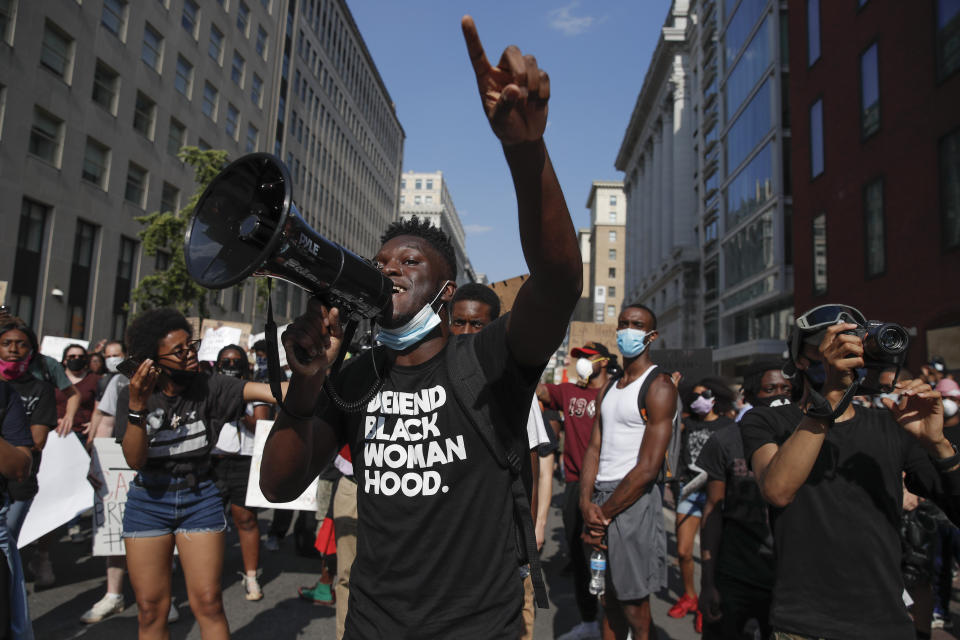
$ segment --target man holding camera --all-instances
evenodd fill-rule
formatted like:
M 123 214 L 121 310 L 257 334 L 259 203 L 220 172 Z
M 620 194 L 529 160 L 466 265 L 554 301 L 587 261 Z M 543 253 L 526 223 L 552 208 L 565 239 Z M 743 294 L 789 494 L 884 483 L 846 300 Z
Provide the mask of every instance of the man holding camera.
M 381 318 L 377 339 L 382 345 L 353 358 L 332 381 L 341 394 L 354 401 L 382 380 L 383 385 L 357 413 L 341 409 L 333 402 L 314 414 L 326 375 L 341 347 L 340 313 L 315 299 L 282 336 L 293 373 L 283 409 L 265 445 L 260 486 L 270 500 L 287 500 L 299 494 L 342 443 L 350 443 L 358 485 L 357 555 L 353 566 L 345 638 L 518 638 L 521 632 L 521 581 L 515 532 L 516 484 L 471 423 L 478 407 L 502 418 L 495 423 L 514 440 L 526 439 L 524 430 L 534 389 L 546 362 L 564 337 L 567 321 L 580 295 L 582 269 L 574 228 L 543 140 L 550 81 L 533 58 L 509 46 L 495 68 L 486 58 L 472 19 L 466 15 L 462 27 L 486 115 L 503 148 L 517 194 L 520 235 L 530 274 L 519 291 L 512 311 L 473 335 L 450 336 L 447 305 L 455 292 L 455 257 L 443 232 L 413 220 L 395 223 L 388 229 L 374 263 L 393 281 L 392 311 Z M 483 374 L 469 379 L 454 375 L 448 351 L 466 355 L 472 348 Z M 476 378 L 484 380 L 477 405 L 464 406 L 465 388 L 477 389 Z M 294 347 L 307 353 L 311 360 L 298 359 Z
M 903 476 L 908 490 L 936 501 L 954 522 L 960 522 L 960 458 L 954 445 L 944 437 L 941 396 L 921 379 L 896 383 L 897 400 L 883 398 L 885 409 L 864 408 L 850 403 L 861 382 L 857 369 L 880 370 L 871 339 L 864 340 L 866 322 L 858 310 L 841 305 L 824 305 L 798 317 L 791 348 L 791 359 L 805 390 L 800 405 L 753 408 L 741 421 L 745 457 L 751 464 L 764 499 L 770 504 L 776 552 L 776 572 L 770 621 L 777 639 L 840 638 L 900 639 L 914 636 L 913 626 L 902 599 L 901 550 L 899 532 Z

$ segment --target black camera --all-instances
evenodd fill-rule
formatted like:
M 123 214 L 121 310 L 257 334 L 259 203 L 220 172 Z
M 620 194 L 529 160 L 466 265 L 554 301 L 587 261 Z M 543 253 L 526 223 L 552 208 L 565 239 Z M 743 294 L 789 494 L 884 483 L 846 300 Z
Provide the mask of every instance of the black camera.
M 907 329 L 896 323 L 871 320 L 857 328 L 846 333 L 860 337 L 862 341 L 864 352 L 863 357 L 865 369 L 861 371 L 860 392 L 866 395 L 891 392 L 894 384 L 905 361 L 910 339 Z M 884 371 L 894 371 L 892 383 L 880 382 L 880 376 Z

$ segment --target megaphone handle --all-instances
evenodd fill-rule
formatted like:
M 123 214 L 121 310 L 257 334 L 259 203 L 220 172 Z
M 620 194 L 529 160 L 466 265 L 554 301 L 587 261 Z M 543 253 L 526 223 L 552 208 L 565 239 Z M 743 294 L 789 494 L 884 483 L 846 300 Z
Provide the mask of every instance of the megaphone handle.
M 293 349 L 294 355 L 299 363 L 306 365 L 310 363 L 314 358 L 310 356 L 308 352 L 299 345 L 294 345 Z

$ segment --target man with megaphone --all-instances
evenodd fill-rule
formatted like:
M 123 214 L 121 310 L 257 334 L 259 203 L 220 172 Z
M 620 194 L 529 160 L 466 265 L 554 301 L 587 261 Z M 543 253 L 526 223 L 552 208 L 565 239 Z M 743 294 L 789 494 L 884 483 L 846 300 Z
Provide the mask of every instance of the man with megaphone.
M 532 552 L 516 507 L 521 500 L 513 441 L 523 441 L 530 400 L 546 362 L 562 340 L 582 286 L 580 256 L 575 231 L 544 142 L 550 82 L 533 57 L 508 46 L 495 67 L 487 60 L 472 18 L 464 16 L 462 27 L 485 113 L 506 157 L 517 193 L 520 237 L 530 274 L 519 291 L 512 311 L 474 335 L 450 336 L 447 305 L 455 294 L 455 259 L 442 232 L 418 221 L 393 223 L 385 235 L 374 264 L 393 282 L 392 308 L 379 319 L 378 347 L 354 357 L 331 381 L 345 399 L 356 398 L 382 378 L 382 386 L 358 412 L 344 411 L 340 402 L 318 402 L 329 369 L 337 359 L 343 340 L 340 311 L 312 298 L 306 314 L 296 319 L 281 338 L 293 373 L 282 411 L 267 441 L 262 459 L 261 488 L 270 500 L 283 501 L 297 497 L 344 442 L 351 446 L 358 485 L 358 549 L 350 576 L 350 596 L 344 638 L 519 638 L 521 631 L 521 563 L 533 563 L 534 581 L 542 586 L 534 540 Z

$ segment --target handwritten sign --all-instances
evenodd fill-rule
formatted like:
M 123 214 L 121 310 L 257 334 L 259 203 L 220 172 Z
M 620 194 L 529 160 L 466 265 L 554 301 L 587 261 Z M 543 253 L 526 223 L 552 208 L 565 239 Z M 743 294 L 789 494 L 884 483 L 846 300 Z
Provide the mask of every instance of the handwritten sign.
M 80 339 L 54 336 L 44 336 L 41 341 L 40 350 L 42 354 L 55 359 L 59 363 L 63 357 L 63 352 L 66 347 L 76 344 L 81 346 L 86 350 L 89 345 L 89 341 Z
M 93 533 L 93 555 L 98 556 L 125 555 L 125 550 L 122 535 L 123 514 L 126 504 L 127 492 L 136 474 L 127 464 L 124 458 L 121 445 L 111 437 L 94 439 L 93 470 L 103 484 L 96 492 L 94 498 Z
M 292 501 L 283 503 L 274 503 L 267 500 L 263 495 L 259 487 L 261 463 L 265 442 L 273 425 L 273 421 L 258 420 L 254 442 L 254 451 L 248 483 L 246 499 L 246 506 L 293 510 L 299 510 L 315 512 L 317 507 L 316 491 L 319 479 L 315 478 L 299 497 Z
M 224 326 L 217 328 L 209 327 L 205 329 L 200 347 L 198 353 L 198 360 L 203 361 L 215 361 L 220 350 L 225 346 L 238 344 L 242 333 L 241 329 L 237 328 Z

